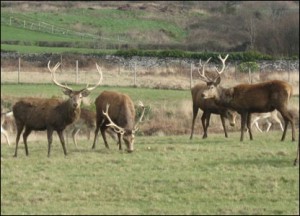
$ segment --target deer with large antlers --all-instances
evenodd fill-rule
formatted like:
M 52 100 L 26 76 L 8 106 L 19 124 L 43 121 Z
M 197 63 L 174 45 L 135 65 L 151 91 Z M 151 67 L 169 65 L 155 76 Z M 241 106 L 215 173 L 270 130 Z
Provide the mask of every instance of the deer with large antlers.
M 54 68 L 50 68 L 50 60 L 48 63 L 48 68 L 51 73 L 52 80 L 55 84 L 63 89 L 63 93 L 69 97 L 67 100 L 62 100 L 53 98 L 49 99 L 39 98 L 33 98 L 29 97 L 21 99 L 13 105 L 13 112 L 17 128 L 16 145 L 14 157 L 17 156 L 18 145 L 20 136 L 24 128 L 23 139 L 24 142 L 26 155 L 28 156 L 27 138 L 32 131 L 40 131 L 47 130 L 48 146 L 48 158 L 50 155 L 53 131 L 57 132 L 64 151 L 64 155 L 67 155 L 63 133 L 64 129 L 79 118 L 81 109 L 80 108 L 82 98 L 88 96 L 92 90 L 101 84 L 103 78 L 101 69 L 96 62 L 96 67 L 100 77 L 98 83 L 92 87 L 88 87 L 88 85 L 83 89 L 76 91 L 65 85 L 60 84 L 55 77 L 55 72 L 61 63 L 57 63 Z
M 204 71 L 200 74 L 203 81 L 207 83 L 208 88 L 202 92 L 202 98 L 214 98 L 217 104 L 236 110 L 241 115 L 241 134 L 240 141 L 243 141 L 245 126 L 247 126 L 251 141 L 253 138 L 251 128 L 251 113 L 255 113 L 270 112 L 276 109 L 281 113 L 285 124 L 283 134 L 281 140 L 285 139 L 288 123 L 290 123 L 292 127 L 292 141 L 295 141 L 295 127 L 293 114 L 288 108 L 288 103 L 292 93 L 292 86 L 287 82 L 279 80 L 274 80 L 253 84 L 240 84 L 230 88 L 225 88 L 220 86 L 221 79 L 220 75 L 223 73 L 225 66 L 225 61 L 228 56 L 228 54 L 223 60 L 219 54 L 219 59 L 222 61 L 223 65 L 221 72 L 217 70 L 217 77 L 213 79 L 207 77 Z
M 100 130 L 105 145 L 109 150 L 109 147 L 106 138 L 105 131 L 109 128 L 113 129 L 118 135 L 118 140 L 119 150 L 122 150 L 121 139 L 122 138 L 126 145 L 128 153 L 134 151 L 134 143 L 135 133 L 138 129 L 138 125 L 141 121 L 144 115 L 145 108 L 142 102 L 139 103 L 143 110 L 139 119 L 135 124 L 135 110 L 134 105 L 131 99 L 128 95 L 116 92 L 108 91 L 104 91 L 97 97 L 95 101 L 97 117 L 96 123 L 96 127 L 94 140 L 92 148 L 94 149 L 99 131 Z
M 191 90 L 193 105 L 193 115 L 191 133 L 190 138 L 191 140 L 193 136 L 195 120 L 197 116 L 199 108 L 203 111 L 201 118 L 202 125 L 204 132 L 202 139 L 207 138 L 207 131 L 209 126 L 210 118 L 211 114 L 215 114 L 220 115 L 221 120 L 223 128 L 225 135 L 225 137 L 229 137 L 228 136 L 225 123 L 225 119 L 229 120 L 231 126 L 235 126 L 235 121 L 237 114 L 234 110 L 229 109 L 223 106 L 216 104 L 214 99 L 204 99 L 202 96 L 203 91 L 207 88 L 207 85 L 198 83 L 200 84 L 195 85 Z M 204 73 L 205 65 L 209 62 L 210 58 L 203 64 L 202 65 L 201 60 L 200 58 L 199 64 L 198 71 L 200 75 Z M 200 72 L 199 68 L 202 68 L 202 72 Z

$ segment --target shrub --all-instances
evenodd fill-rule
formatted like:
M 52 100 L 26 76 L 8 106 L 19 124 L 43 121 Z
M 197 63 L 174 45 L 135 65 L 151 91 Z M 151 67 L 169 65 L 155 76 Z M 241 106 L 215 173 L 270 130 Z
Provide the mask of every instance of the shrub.
M 259 65 L 255 62 L 244 62 L 238 65 L 238 70 L 241 72 L 248 72 L 250 68 L 251 72 L 257 71 L 259 69 Z

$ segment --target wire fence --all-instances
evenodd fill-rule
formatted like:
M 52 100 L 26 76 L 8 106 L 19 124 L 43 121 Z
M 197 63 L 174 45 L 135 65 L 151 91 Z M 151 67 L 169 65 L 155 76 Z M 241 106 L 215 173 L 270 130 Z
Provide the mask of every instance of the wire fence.
M 121 36 L 107 38 L 96 34 L 93 34 L 84 32 L 80 32 L 48 23 L 44 21 L 34 20 L 31 18 L 25 17 L 19 18 L 14 16 L 2 15 L 1 16 L 1 24 L 15 27 L 20 28 L 28 29 L 34 31 L 42 32 L 57 35 L 64 37 L 77 38 L 83 38 L 100 41 L 106 41 L 106 42 L 119 44 L 122 43 L 128 43 L 128 41 L 120 37 Z
M 199 79 L 198 66 L 196 62 L 173 60 L 164 61 L 156 59 L 149 58 L 145 64 L 145 59 L 139 61 L 136 59 L 124 59 L 118 62 L 102 59 L 98 64 L 101 66 L 104 78 L 103 85 L 116 86 L 130 86 L 141 87 L 183 89 L 190 89 Z M 231 81 L 226 83 L 239 83 L 244 82 L 253 83 L 275 78 L 291 82 L 299 82 L 299 63 L 289 62 L 274 62 L 261 62 L 257 71 L 251 71 L 244 73 L 238 71 L 238 62 L 232 62 L 227 65 L 225 73 L 221 75 L 224 79 Z M 47 67 L 37 67 L 19 58 L 11 65 L 1 65 L 1 84 L 8 83 L 52 83 L 51 75 Z M 72 62 L 67 64 L 63 60 L 61 66 L 56 73 L 56 78 L 59 82 L 69 84 L 94 84 L 98 79 L 98 74 L 95 66 L 88 65 L 83 67 L 77 59 Z M 211 65 L 206 68 L 211 72 L 220 65 Z

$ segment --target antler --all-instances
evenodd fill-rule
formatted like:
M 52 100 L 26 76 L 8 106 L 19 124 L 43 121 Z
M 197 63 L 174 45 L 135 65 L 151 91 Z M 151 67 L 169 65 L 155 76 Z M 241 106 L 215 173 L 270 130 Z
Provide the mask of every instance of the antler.
M 63 88 L 69 90 L 73 91 L 71 88 L 65 85 L 60 84 L 57 80 L 56 82 L 55 76 L 55 72 L 60 65 L 62 63 L 58 62 L 53 68 L 52 70 L 50 67 L 50 62 L 52 61 L 49 61 L 48 64 L 48 69 L 50 70 L 52 77 L 53 82 L 58 86 Z
M 125 132 L 125 129 L 118 126 L 112 121 L 108 114 L 108 110 L 110 105 L 108 103 L 106 106 L 106 112 L 103 111 L 103 115 L 105 115 L 109 121 L 110 123 L 105 126 L 113 127 L 112 128 L 116 133 L 120 133 L 122 136 Z
M 96 67 L 98 72 L 100 76 L 100 78 L 98 82 L 95 86 L 91 87 L 88 88 L 89 83 L 88 85 L 87 83 L 86 89 L 89 91 L 91 91 L 101 84 L 101 83 L 103 79 L 102 71 L 99 65 L 96 63 Z
M 224 59 L 223 60 L 220 54 L 219 54 L 218 58 L 220 59 L 222 63 L 222 67 L 221 71 L 218 71 L 217 67 L 216 70 L 217 72 L 220 76 L 221 72 L 222 74 L 225 68 L 225 62 L 229 55 L 229 54 L 226 55 Z
M 204 82 L 208 82 L 212 81 L 207 77 L 206 78 L 205 71 L 205 65 L 207 65 L 211 58 L 211 56 L 202 66 L 201 59 L 199 61 L 199 66 L 202 67 L 202 71 L 201 73 L 198 66 L 198 72 L 200 76 L 200 80 L 201 78 Z
M 143 110 L 141 116 L 139 120 L 136 124 L 134 128 L 134 132 L 135 132 L 140 128 L 137 127 L 140 122 L 141 122 L 145 112 L 145 107 L 141 101 L 139 101 L 139 106 L 141 106 Z

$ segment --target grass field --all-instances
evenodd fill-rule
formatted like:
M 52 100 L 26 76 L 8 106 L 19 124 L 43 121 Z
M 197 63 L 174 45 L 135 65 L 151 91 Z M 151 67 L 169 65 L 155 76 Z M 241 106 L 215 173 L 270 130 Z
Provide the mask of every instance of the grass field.
M 267 136 L 258 133 L 256 141 L 239 142 L 239 133 L 233 133 L 230 138 L 224 139 L 223 135 L 213 135 L 205 141 L 199 138 L 190 141 L 188 136 L 136 137 L 135 153 L 130 154 L 119 151 L 115 143 L 110 138 L 110 150 L 105 149 L 102 140 L 96 145 L 96 150 L 91 150 L 91 142 L 80 137 L 78 150 L 72 143 L 67 146 L 68 154 L 65 158 L 57 136 L 55 136 L 50 158 L 47 158 L 47 149 L 46 134 L 42 133 L 40 141 L 36 141 L 29 137 L 29 156 L 25 157 L 24 144 L 20 144 L 17 158 L 13 158 L 14 146 L 1 145 L 1 214 L 142 214 L 237 214 L 280 215 L 299 214 L 299 168 L 292 165 L 296 152 L 296 143 L 291 141 L 279 142 L 280 132 L 271 132 Z

